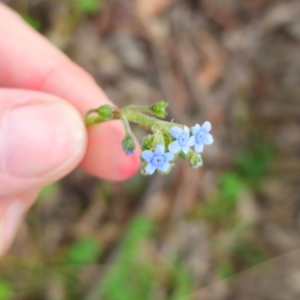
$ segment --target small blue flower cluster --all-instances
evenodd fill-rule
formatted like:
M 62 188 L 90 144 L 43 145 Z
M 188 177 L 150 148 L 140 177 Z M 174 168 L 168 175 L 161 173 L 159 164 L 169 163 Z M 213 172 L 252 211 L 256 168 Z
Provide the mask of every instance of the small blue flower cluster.
M 194 151 L 197 153 L 203 152 L 204 145 L 209 145 L 213 143 L 213 137 L 209 132 L 211 129 L 211 123 L 207 121 L 201 126 L 197 123 L 191 130 L 185 125 L 183 129 L 175 126 L 171 128 L 170 132 L 170 136 L 174 139 L 168 146 L 169 152 L 165 153 L 165 146 L 161 144 L 156 145 L 154 152 L 148 150 L 144 150 L 140 156 L 148 163 L 144 170 L 146 174 L 151 175 L 157 170 L 165 173 L 169 171 L 171 167 L 169 162 L 174 159 L 174 155 L 182 151 L 186 156 L 190 150 L 190 147 L 194 147 Z
M 113 120 L 118 120 L 122 121 L 126 134 L 122 141 L 122 147 L 127 155 L 133 155 L 135 148 L 135 141 L 130 126 L 130 122 L 137 124 L 153 133 L 146 136 L 143 140 L 142 147 L 143 151 L 141 157 L 144 161 L 141 173 L 151 175 L 157 170 L 163 173 L 168 173 L 173 165 L 171 162 L 176 157 L 181 157 L 187 159 L 192 168 L 199 168 L 202 164 L 202 159 L 200 153 L 203 152 L 204 145 L 209 145 L 213 143 L 213 138 L 210 133 L 211 125 L 209 121 L 204 122 L 202 126 L 198 124 L 191 128 L 175 123 L 159 120 L 165 118 L 167 114 L 166 110 L 168 103 L 161 101 L 149 106 L 130 105 L 120 110 L 120 109 L 106 104 L 94 109 L 88 111 L 85 118 L 85 125 L 89 126 Z

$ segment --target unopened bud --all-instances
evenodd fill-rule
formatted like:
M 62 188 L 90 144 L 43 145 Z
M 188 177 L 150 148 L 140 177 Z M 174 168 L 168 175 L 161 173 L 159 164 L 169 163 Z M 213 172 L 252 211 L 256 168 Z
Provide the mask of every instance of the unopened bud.
M 166 108 L 168 105 L 169 104 L 163 101 L 162 101 L 160 102 L 159 102 L 155 104 L 150 106 L 150 109 L 152 113 L 156 116 L 160 118 L 165 118 L 167 114 Z
M 155 147 L 153 147 L 154 143 L 154 135 L 148 135 L 144 137 L 142 144 L 142 150 L 149 150 Z
M 101 118 L 102 119 L 107 121 L 110 120 L 114 119 L 115 117 L 116 108 L 110 105 L 106 104 L 106 105 L 101 106 L 97 109 L 94 111 L 98 113 Z
M 122 147 L 126 154 L 129 155 L 133 154 L 134 152 L 135 147 L 135 143 L 133 138 L 130 134 L 126 134 L 126 135 L 122 142 Z
M 196 153 L 192 151 L 191 150 L 188 156 L 189 163 L 192 168 L 197 168 L 201 166 L 202 166 L 202 160 L 201 155 Z

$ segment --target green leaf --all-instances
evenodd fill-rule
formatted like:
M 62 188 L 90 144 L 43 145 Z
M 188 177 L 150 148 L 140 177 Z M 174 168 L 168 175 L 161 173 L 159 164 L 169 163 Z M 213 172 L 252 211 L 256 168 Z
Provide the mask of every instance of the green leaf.
M 101 10 L 103 6 L 103 0 L 77 0 L 77 6 L 80 11 L 84 13 L 91 14 L 93 14 Z
M 13 287 L 8 283 L 6 281 L 0 280 L 0 300 L 8 300 L 12 299 L 13 293 Z
M 53 196 L 58 193 L 59 187 L 58 183 L 52 183 L 54 184 L 50 184 L 43 187 L 39 195 L 38 200 L 43 200 L 45 198 L 49 197 L 53 197 Z
M 260 185 L 275 154 L 275 150 L 273 146 L 265 142 L 256 141 L 251 144 L 243 151 L 236 156 L 236 160 L 237 168 L 239 172 L 247 182 L 255 188 L 259 187 Z
M 243 182 L 242 181 L 236 173 L 232 172 L 226 172 L 221 175 L 220 180 L 220 188 L 221 196 L 226 199 L 236 199 L 240 191 L 243 186 Z
M 174 300 L 187 299 L 185 300 L 193 299 L 194 293 L 194 284 L 192 276 L 185 270 L 183 265 L 181 264 L 177 265 L 176 263 L 172 263 L 174 264 L 173 274 L 174 278 L 174 290 L 172 293 L 170 300 Z
M 64 260 L 62 260 L 66 263 L 75 264 L 86 264 L 95 263 L 97 260 L 101 251 L 101 247 L 99 243 L 95 238 L 91 237 L 84 237 L 77 241 L 72 245 L 69 248 L 66 255 Z
M 219 193 L 212 198 L 206 199 L 200 207 L 200 215 L 203 217 L 216 224 L 220 224 L 224 223 L 229 224 L 235 219 L 235 211 L 238 199 L 239 194 L 244 185 L 242 180 L 237 173 L 231 172 L 226 172 L 221 175 L 219 181 Z
M 120 247 L 120 254 L 115 261 L 107 275 L 102 281 L 98 293 L 103 297 L 100 299 L 114 300 L 150 299 L 151 292 L 155 281 L 155 275 L 153 263 L 150 256 L 145 256 L 144 250 L 142 251 L 146 241 L 150 238 L 153 233 L 154 227 L 153 221 L 147 218 L 138 215 L 129 225 L 123 242 Z

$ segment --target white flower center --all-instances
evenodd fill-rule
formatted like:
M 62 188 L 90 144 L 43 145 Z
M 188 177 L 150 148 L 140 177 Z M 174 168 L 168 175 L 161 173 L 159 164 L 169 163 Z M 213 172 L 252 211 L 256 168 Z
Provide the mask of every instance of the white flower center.
M 184 133 L 181 134 L 178 138 L 179 139 L 177 139 L 180 146 L 186 146 L 189 138 L 188 134 L 184 132 Z
M 165 161 L 165 159 L 163 155 L 159 154 L 154 154 L 153 158 L 152 158 L 151 162 L 155 167 L 162 166 Z
M 205 132 L 201 130 L 200 129 L 196 135 L 196 142 L 197 144 L 201 144 L 204 143 L 204 140 L 206 136 L 206 132 Z

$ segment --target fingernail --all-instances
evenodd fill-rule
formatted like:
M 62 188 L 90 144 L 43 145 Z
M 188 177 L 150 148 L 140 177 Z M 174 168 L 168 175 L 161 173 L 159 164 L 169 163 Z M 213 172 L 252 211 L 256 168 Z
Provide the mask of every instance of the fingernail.
M 11 243 L 13 239 L 21 221 L 23 213 L 24 213 L 24 207 L 21 201 L 13 201 L 7 208 L 0 222 L 0 254 L 1 256 L 6 249 Z
M 46 176 L 58 172 L 67 163 L 82 150 L 85 145 L 85 129 L 78 112 L 65 103 L 52 102 L 50 103 L 38 103 L 16 107 L 10 110 L 5 113 L 2 125 L 2 142 L 0 139 L 0 154 L 2 149 L 2 162 L 1 162 L 3 171 L 11 175 L 19 177 L 27 177 Z

